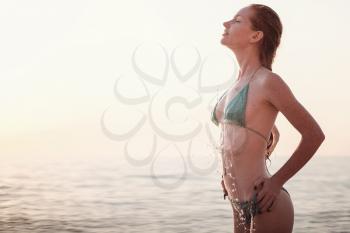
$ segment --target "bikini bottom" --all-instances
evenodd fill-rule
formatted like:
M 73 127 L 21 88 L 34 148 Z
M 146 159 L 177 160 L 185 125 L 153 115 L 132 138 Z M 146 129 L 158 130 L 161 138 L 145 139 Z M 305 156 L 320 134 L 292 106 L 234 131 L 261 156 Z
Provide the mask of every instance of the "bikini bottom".
M 246 224 L 249 224 L 251 220 L 252 217 L 258 214 L 260 214 L 262 213 L 258 205 L 257 200 L 257 192 L 256 192 L 251 200 L 247 201 L 243 201 L 241 202 L 233 200 L 234 199 L 229 199 L 232 206 L 236 210 L 238 206 L 239 213 L 240 211 L 242 213 Z M 285 191 L 289 195 L 290 195 L 287 190 L 283 187 L 281 189 Z

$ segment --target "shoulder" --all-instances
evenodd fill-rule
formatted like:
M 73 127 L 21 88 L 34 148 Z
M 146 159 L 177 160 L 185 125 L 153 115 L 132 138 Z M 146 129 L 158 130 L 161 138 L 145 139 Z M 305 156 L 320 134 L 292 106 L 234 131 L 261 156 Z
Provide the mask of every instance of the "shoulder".
M 284 86 L 284 87 L 288 86 L 286 82 L 283 80 L 281 76 L 274 72 L 266 68 L 261 72 L 259 79 L 259 85 L 262 85 L 263 88 L 269 88 L 267 87 L 274 88 L 275 88 L 279 86 L 281 87 Z
M 287 118 L 288 121 L 303 135 L 311 135 L 314 140 L 324 139 L 324 135 L 320 127 L 316 121 L 304 106 L 300 102 L 294 95 L 291 89 L 283 79 L 277 74 L 270 71 L 265 73 L 265 77 L 263 74 L 261 77 L 262 92 L 267 101 Z
M 269 91 L 274 90 L 278 90 L 281 88 L 288 88 L 289 90 L 289 86 L 287 84 L 279 74 L 278 76 L 278 74 L 268 70 L 264 73 L 262 79 L 263 88 Z
M 270 71 L 266 71 L 262 78 L 261 84 L 264 95 L 267 101 L 271 104 L 278 110 L 283 112 L 283 111 L 287 110 L 286 108 L 294 106 L 298 102 L 291 89 L 286 82 L 281 76 L 276 73 Z
M 264 94 L 269 102 L 270 103 L 287 118 L 288 121 L 303 135 L 311 135 L 314 140 L 324 139 L 324 135 L 320 127 L 316 121 L 304 106 L 300 102 L 294 95 L 291 89 L 287 84 L 278 74 L 271 72 L 263 79 L 263 88 Z

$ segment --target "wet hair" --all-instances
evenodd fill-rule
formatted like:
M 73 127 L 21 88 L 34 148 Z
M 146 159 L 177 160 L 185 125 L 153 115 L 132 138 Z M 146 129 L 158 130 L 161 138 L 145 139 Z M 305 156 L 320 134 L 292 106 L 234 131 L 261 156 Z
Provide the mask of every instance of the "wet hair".
M 282 24 L 278 15 L 274 10 L 267 6 L 262 4 L 250 4 L 248 7 L 252 8 L 255 13 L 250 19 L 252 26 L 252 30 L 258 31 L 258 30 L 263 32 L 263 36 L 262 40 L 259 44 L 259 58 L 262 65 L 272 71 L 272 65 L 278 46 L 279 46 L 283 28 Z
M 270 147 L 277 142 L 273 142 L 276 140 L 275 137 L 271 131 L 271 133 L 268 141 L 267 148 L 267 152 L 265 156 L 265 159 L 270 161 L 271 164 L 271 160 L 269 158 L 273 150 L 271 151 L 270 152 Z
M 278 142 L 279 138 L 279 134 L 278 130 L 276 131 L 272 130 L 269 137 L 266 149 L 265 160 L 265 166 L 266 164 L 266 160 L 270 160 L 269 161 L 271 165 L 271 161 L 269 157 L 270 157 L 276 146 Z

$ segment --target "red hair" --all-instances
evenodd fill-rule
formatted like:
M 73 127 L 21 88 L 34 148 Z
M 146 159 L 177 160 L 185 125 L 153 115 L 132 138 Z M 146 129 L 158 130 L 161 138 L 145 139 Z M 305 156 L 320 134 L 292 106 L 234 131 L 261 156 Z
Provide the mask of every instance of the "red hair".
M 252 26 L 252 30 L 262 31 L 264 36 L 263 36 L 262 40 L 259 45 L 259 58 L 262 65 L 272 71 L 272 65 L 278 46 L 279 46 L 283 28 L 282 24 L 278 15 L 274 10 L 269 7 L 265 5 L 259 4 L 252 4 L 248 5 L 253 9 L 255 13 L 250 19 Z

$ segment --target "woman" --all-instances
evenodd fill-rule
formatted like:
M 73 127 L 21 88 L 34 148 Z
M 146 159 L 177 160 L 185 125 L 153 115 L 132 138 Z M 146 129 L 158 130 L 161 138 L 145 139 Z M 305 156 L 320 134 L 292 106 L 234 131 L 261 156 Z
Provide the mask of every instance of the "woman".
M 223 165 L 223 179 L 222 184 L 225 192 L 228 196 L 233 209 L 234 232 L 245 232 L 249 230 L 258 233 L 287 233 L 292 232 L 294 220 L 294 210 L 291 198 L 287 190 L 283 186 L 295 173 L 301 169 L 317 150 L 326 137 L 315 120 L 296 98 L 288 86 L 278 74 L 272 72 L 272 63 L 279 45 L 282 32 L 282 25 L 278 15 L 270 7 L 259 4 L 252 4 L 239 10 L 232 20 L 223 23 L 225 30 L 221 43 L 233 51 L 239 65 L 239 74 L 232 86 L 222 96 L 213 109 L 212 116 L 212 121 L 221 128 L 220 147 Z M 266 160 L 274 149 L 278 140 L 278 131 L 274 124 L 278 112 L 282 112 L 287 119 L 301 133 L 301 141 L 291 157 L 272 177 L 266 167 Z

